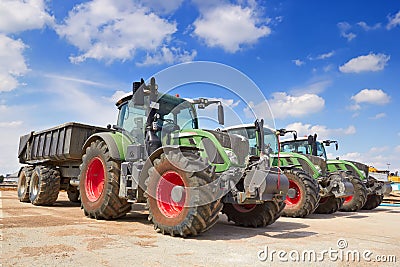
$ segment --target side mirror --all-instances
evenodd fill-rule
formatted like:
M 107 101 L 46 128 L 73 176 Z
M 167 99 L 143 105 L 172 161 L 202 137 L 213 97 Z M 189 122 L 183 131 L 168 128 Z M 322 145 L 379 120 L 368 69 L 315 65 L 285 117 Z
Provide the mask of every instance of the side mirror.
M 143 106 L 144 104 L 144 87 L 142 86 L 144 83 L 144 81 L 143 78 L 141 82 L 134 82 L 133 85 L 133 101 L 134 105 Z
M 338 150 L 338 143 L 336 143 L 335 146 L 336 150 Z
M 297 139 L 297 133 L 295 132 L 294 131 L 293 135 L 295 142 Z
M 218 120 L 220 125 L 224 125 L 224 110 L 222 104 L 219 104 L 218 107 Z

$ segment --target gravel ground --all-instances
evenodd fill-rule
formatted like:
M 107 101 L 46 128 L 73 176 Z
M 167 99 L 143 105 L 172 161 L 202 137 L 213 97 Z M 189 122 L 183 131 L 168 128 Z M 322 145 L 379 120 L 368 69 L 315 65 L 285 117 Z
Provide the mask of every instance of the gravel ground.
M 400 207 L 379 207 L 375 210 L 349 213 L 340 212 L 330 215 L 313 215 L 306 219 L 288 218 L 281 218 L 274 224 L 265 228 L 246 228 L 234 226 L 221 214 L 218 222 L 213 228 L 197 237 L 187 238 L 175 238 L 157 233 L 147 219 L 147 213 L 143 205 L 134 205 L 132 211 L 124 218 L 113 221 L 95 220 L 84 217 L 79 205 L 69 202 L 65 192 L 61 192 L 55 205 L 51 207 L 36 207 L 28 203 L 21 203 L 17 200 L 16 191 L 0 191 L 0 266 L 188 266 L 267 266 L 274 265 L 297 266 L 301 265 L 310 266 L 322 265 L 335 266 L 396 266 L 400 260 L 400 240 L 399 221 Z

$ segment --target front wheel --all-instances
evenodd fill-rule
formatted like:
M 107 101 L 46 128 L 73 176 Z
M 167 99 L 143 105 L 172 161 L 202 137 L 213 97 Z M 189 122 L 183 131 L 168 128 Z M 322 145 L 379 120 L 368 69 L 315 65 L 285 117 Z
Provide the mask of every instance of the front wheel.
M 91 143 L 82 159 L 82 163 L 80 167 L 80 178 L 79 191 L 81 195 L 81 206 L 88 217 L 99 219 L 112 219 L 121 217 L 131 210 L 131 205 L 124 199 L 118 197 L 119 189 L 120 163 L 110 157 L 108 148 L 104 141 L 96 140 Z
M 351 212 L 357 211 L 361 209 L 365 204 L 367 200 L 367 191 L 366 187 L 362 181 L 358 178 L 354 176 L 350 176 L 350 181 L 353 185 L 354 189 L 354 194 L 346 198 L 345 199 L 340 211 Z
M 149 219 L 154 224 L 154 228 L 159 230 L 164 234 L 186 236 L 190 235 L 194 236 L 211 228 L 218 221 L 218 214 L 222 208 L 222 204 L 220 199 L 213 199 L 210 191 L 206 189 L 208 184 L 213 181 L 209 168 L 202 162 L 200 157 L 190 152 L 171 151 L 166 154 L 162 154 L 159 158 L 154 160 L 154 166 L 149 169 L 149 177 L 146 182 L 147 186 L 147 203 L 149 210 Z
M 319 192 L 319 187 L 317 181 L 311 177 L 303 171 L 298 169 L 290 169 L 288 170 L 284 170 L 284 174 L 288 177 L 289 181 L 289 190 L 285 200 L 286 206 L 283 210 L 282 215 L 289 217 L 305 217 L 314 212 L 317 206 L 320 199 Z
M 276 201 L 267 201 L 261 204 L 238 204 L 224 203 L 222 211 L 228 217 L 228 221 L 233 221 L 237 225 L 248 227 L 264 227 L 273 223 L 279 218 L 283 208 L 281 203 L 285 203 L 282 200 L 280 204 Z
M 319 214 L 331 214 L 337 211 L 342 207 L 344 200 L 343 198 L 337 198 L 334 196 L 329 196 L 327 197 L 322 197 L 320 201 L 317 208 L 314 213 Z
M 370 210 L 374 209 L 379 206 L 382 202 L 384 197 L 383 195 L 372 194 L 372 195 L 367 196 L 367 200 L 365 204 L 362 208 L 364 210 Z

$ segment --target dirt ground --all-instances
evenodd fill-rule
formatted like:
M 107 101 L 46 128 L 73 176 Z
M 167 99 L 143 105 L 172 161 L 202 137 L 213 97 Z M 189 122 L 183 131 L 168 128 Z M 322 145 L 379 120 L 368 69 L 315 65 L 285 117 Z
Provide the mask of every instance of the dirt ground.
M 288 218 L 281 218 L 274 224 L 265 228 L 248 228 L 238 227 L 227 221 L 225 215 L 220 215 L 219 221 L 213 228 L 199 236 L 185 239 L 167 236 L 157 233 L 147 219 L 147 213 L 143 205 L 137 205 L 125 218 L 113 221 L 97 220 L 86 218 L 78 205 L 69 202 L 65 192 L 61 192 L 55 205 L 51 207 L 36 207 L 28 203 L 21 203 L 17 200 L 16 191 L 0 191 L 0 266 L 267 266 L 274 265 L 297 266 L 301 265 L 314 266 L 322 264 L 332 266 L 396 266 L 400 260 L 400 207 L 381 206 L 374 210 L 349 213 L 340 212 L 330 215 L 313 215 L 306 219 Z

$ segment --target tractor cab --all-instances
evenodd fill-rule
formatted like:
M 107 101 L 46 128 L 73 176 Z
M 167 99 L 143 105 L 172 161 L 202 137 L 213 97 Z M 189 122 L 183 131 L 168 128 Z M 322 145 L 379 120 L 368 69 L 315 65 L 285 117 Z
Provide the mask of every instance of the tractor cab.
M 281 151 L 283 152 L 296 153 L 307 155 L 311 155 L 320 157 L 326 160 L 327 160 L 326 151 L 323 143 L 320 142 L 315 140 L 317 136 L 311 136 L 311 135 L 307 138 L 302 138 L 294 140 L 286 141 L 282 142 L 281 145 Z

